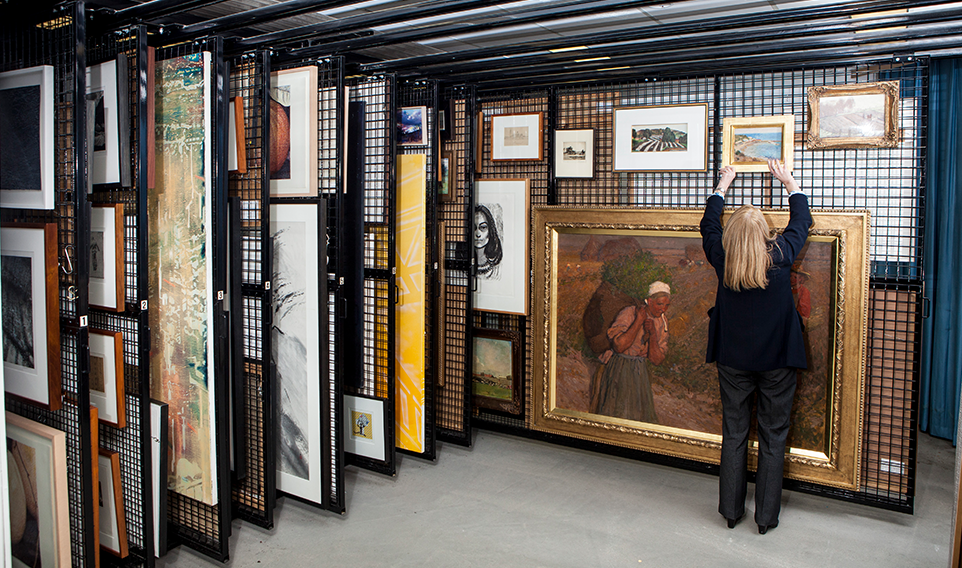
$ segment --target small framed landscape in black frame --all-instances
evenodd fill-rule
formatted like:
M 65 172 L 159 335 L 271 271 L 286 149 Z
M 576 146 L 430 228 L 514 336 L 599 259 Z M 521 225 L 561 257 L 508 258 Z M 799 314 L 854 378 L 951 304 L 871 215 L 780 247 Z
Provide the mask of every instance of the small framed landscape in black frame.
M 476 407 L 517 415 L 522 415 L 521 350 L 520 332 L 475 328 L 473 336 L 472 385 L 472 399 Z

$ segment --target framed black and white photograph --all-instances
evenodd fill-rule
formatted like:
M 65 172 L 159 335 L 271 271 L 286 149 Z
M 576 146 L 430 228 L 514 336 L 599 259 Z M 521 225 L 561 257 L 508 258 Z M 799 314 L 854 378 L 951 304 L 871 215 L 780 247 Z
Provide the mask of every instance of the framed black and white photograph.
M 555 178 L 592 178 L 594 174 L 594 129 L 584 129 L 580 130 L 555 130 Z
M 126 414 L 124 389 L 123 336 L 121 332 L 110 332 L 91 328 L 89 335 L 90 365 L 89 379 L 90 393 L 90 403 L 97 407 L 100 421 L 118 428 L 124 428 L 126 424 L 125 416 Z
M 540 160 L 543 158 L 542 113 L 531 113 L 529 114 L 518 114 L 496 115 L 492 117 L 492 161 L 502 161 Z
M 397 120 L 396 129 L 398 146 L 422 146 L 427 145 L 428 141 L 426 129 L 427 129 L 427 106 L 412 106 L 410 107 L 402 107 L 397 110 Z
M 99 497 L 97 502 L 99 507 L 99 524 L 101 548 L 121 558 L 125 558 L 128 554 L 128 547 L 125 512 L 120 466 L 120 456 L 118 452 L 100 449 L 98 464 L 99 468 Z
M 54 72 L 52 66 L 46 65 L 0 73 L 0 207 L 32 209 L 53 209 L 55 189 L 54 170 Z
M 343 410 L 344 438 L 344 451 L 378 461 L 386 460 L 384 431 L 385 427 L 384 418 L 384 401 L 349 395 L 344 395 Z
M 111 60 L 87 68 L 87 94 L 100 93 L 92 115 L 88 115 L 88 121 L 93 123 L 93 143 L 88 149 L 89 160 L 88 165 L 88 174 L 92 184 L 119 184 L 121 180 L 120 157 L 120 139 L 117 73 L 117 60 Z
M 124 311 L 126 298 L 124 254 L 124 204 L 96 204 L 91 207 L 89 295 L 89 305 L 93 307 L 118 312 Z
M 4 373 L 5 392 L 53 411 L 61 407 L 61 383 L 57 243 L 57 223 L 12 225 L 4 224 L 0 230 L 0 274 L 3 309 L 2 313 Z
M 613 171 L 653 171 L 657 172 L 674 171 L 685 172 L 707 171 L 707 132 L 708 104 L 669 105 L 615 108 L 613 115 L 614 144 Z
M 523 315 L 528 314 L 528 274 L 529 268 L 528 239 L 529 179 L 487 179 L 478 181 L 476 187 L 476 202 L 474 214 L 474 251 L 477 269 L 476 289 L 474 293 L 474 308 L 478 310 Z

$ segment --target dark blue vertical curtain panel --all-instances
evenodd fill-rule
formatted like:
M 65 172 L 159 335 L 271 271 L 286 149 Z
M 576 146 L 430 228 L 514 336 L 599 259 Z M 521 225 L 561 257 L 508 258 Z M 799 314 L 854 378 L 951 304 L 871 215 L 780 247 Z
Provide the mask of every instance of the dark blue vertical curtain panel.
M 932 435 L 957 441 L 957 423 L 959 411 L 962 349 L 962 285 L 962 264 L 960 260 L 962 245 L 962 203 L 960 199 L 962 154 L 960 135 L 962 131 L 962 58 L 934 59 L 930 68 L 930 84 L 927 182 L 926 189 L 924 247 L 924 279 L 925 294 L 931 301 L 930 317 L 924 320 L 922 342 L 920 427 Z

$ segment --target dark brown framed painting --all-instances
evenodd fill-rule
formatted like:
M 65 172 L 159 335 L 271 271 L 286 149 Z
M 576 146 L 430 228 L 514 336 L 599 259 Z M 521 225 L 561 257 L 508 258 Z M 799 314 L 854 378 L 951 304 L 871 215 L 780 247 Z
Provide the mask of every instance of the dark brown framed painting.
M 475 328 L 472 339 L 472 399 L 475 407 L 517 415 L 522 415 L 522 401 L 521 338 L 519 332 L 479 328 Z
M 454 200 L 455 194 L 454 175 L 453 177 L 455 163 L 454 152 L 448 151 L 442 152 L 438 170 L 439 177 L 438 186 L 438 197 L 440 201 L 448 202 Z
M 850 148 L 893 148 L 899 144 L 899 81 L 885 81 L 874 83 L 810 87 L 807 93 L 810 112 L 809 130 L 807 137 L 807 147 L 811 149 Z
M 704 255 L 698 226 L 703 211 L 699 210 L 538 207 L 534 209 L 535 308 L 532 323 L 532 427 L 537 430 L 710 463 L 719 463 L 721 436 L 721 409 L 715 365 L 705 363 L 709 310 L 713 304 L 718 279 Z M 813 212 L 814 226 L 798 260 L 799 286 L 807 287 L 810 304 L 807 315 L 799 306 L 800 317 L 809 321 L 805 328 L 809 369 L 799 373 L 785 468 L 787 478 L 855 490 L 859 485 L 868 283 L 868 212 Z M 628 356 L 615 353 L 608 332 L 633 323 L 654 284 L 670 293 L 670 305 L 643 346 Z M 607 406 L 597 392 L 629 391 L 631 404 Z M 788 211 L 765 210 L 766 219 L 775 230 L 786 227 Z M 652 336 L 659 340 L 658 356 L 647 356 Z M 755 448 L 750 450 L 749 465 L 755 467 Z

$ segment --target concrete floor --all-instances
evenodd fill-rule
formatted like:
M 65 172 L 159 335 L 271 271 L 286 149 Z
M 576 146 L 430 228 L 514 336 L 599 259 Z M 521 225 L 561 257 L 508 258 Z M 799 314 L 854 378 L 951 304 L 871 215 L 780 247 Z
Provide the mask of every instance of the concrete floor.
M 750 483 L 747 517 L 733 530 L 727 529 L 717 507 L 717 477 L 583 451 L 481 430 L 470 449 L 443 444 L 436 464 L 401 455 L 397 478 L 389 478 L 352 467 L 345 472 L 347 515 L 325 513 L 291 499 L 279 499 L 272 531 L 266 531 L 235 520 L 229 565 L 237 567 L 274 566 L 301 567 L 433 566 L 586 567 L 614 566 L 687 567 L 938 567 L 949 565 L 955 450 L 948 441 L 920 435 L 915 515 L 907 515 L 790 491 L 784 491 L 780 525 L 763 537 L 751 520 L 753 495 Z M 208 567 L 216 563 L 184 547 L 171 551 L 157 566 Z

